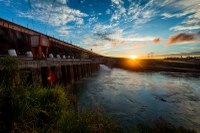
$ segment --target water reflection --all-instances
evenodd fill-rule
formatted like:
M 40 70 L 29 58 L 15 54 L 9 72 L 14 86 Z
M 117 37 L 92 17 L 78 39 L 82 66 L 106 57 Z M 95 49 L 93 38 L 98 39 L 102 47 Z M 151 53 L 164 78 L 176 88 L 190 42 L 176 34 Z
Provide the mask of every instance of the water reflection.
M 78 105 L 80 109 L 88 108 L 94 108 L 99 107 L 118 121 L 126 127 L 130 127 L 137 124 L 141 122 L 149 124 L 159 117 L 161 117 L 165 119 L 171 123 L 179 126 L 183 126 L 189 128 L 194 128 L 200 130 L 200 85 L 199 81 L 200 77 L 196 74 L 193 78 L 192 74 L 174 73 L 156 73 L 134 72 L 118 69 L 110 69 L 105 66 L 101 66 L 100 71 L 89 78 L 84 79 L 75 84 L 76 88 L 79 92 L 78 93 L 79 100 Z

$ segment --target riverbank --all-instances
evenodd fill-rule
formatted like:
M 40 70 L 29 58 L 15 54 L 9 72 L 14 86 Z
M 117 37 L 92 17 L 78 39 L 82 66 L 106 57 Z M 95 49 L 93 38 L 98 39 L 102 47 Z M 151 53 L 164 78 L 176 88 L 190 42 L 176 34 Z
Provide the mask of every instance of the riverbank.
M 14 89 L 18 89 L 17 93 L 12 92 L 10 95 L 8 94 L 5 95 L 7 88 L 3 88 L 1 85 L 0 92 L 1 90 L 0 99 L 0 113 L 1 111 L 0 118 L 0 132 L 10 133 L 9 132 L 15 133 L 42 132 L 61 132 L 63 133 L 68 132 L 72 133 L 87 132 L 106 131 L 104 132 L 119 132 L 120 129 L 119 126 L 109 119 L 103 116 L 100 111 L 88 110 L 76 112 L 72 107 L 71 103 L 72 103 L 70 96 L 66 92 L 63 88 L 58 86 L 49 88 L 35 87 L 29 87 L 21 86 Z
M 138 59 L 132 60 L 134 59 L 121 58 L 117 58 L 119 59 L 116 59 L 114 64 L 111 66 L 117 68 L 122 68 L 127 70 L 138 71 L 157 71 L 176 72 L 187 72 L 200 73 L 200 60 L 174 60 L 156 59 Z
M 30 86 L 23 86 L 19 85 L 21 86 L 14 88 L 19 90 L 15 93 L 5 94 L 8 88 L 0 87 L 0 100 L 1 104 L 0 109 L 0 132 L 11 133 L 25 133 L 32 132 L 37 133 L 41 132 L 48 133 L 48 132 L 69 133 L 105 133 L 103 132 L 114 133 L 128 132 L 135 133 L 180 133 L 196 133 L 196 131 L 192 129 L 186 129 L 183 127 L 176 127 L 161 118 L 157 119 L 153 124 L 153 128 L 145 124 L 140 124 L 133 126 L 135 128 L 127 129 L 118 124 L 112 119 L 110 117 L 106 117 L 105 113 L 98 109 L 94 110 L 89 109 L 82 111 L 75 111 L 73 108 L 71 97 L 63 87 L 57 86 L 49 88 L 36 87 Z
M 0 89 L 0 132 L 10 133 L 9 132 L 15 133 L 22 132 L 35 132 L 33 133 L 42 132 L 70 132 L 74 133 L 81 132 L 94 132 L 98 131 L 111 132 L 119 132 L 120 129 L 118 125 L 107 117 L 104 117 L 100 111 L 91 110 L 79 111 L 74 109 L 74 100 L 71 98 L 73 97 L 68 88 L 58 85 L 54 86 L 44 87 L 33 84 L 26 84 L 27 77 L 29 74 L 25 72 L 19 72 L 17 68 L 18 62 L 14 58 L 8 57 L 0 60 L 0 65 L 4 66 L 1 72 Z
M 88 109 L 82 110 L 77 111 L 74 107 L 74 101 L 71 94 L 68 89 L 63 86 L 55 86 L 47 87 L 37 86 L 33 84 L 26 84 L 27 77 L 28 73 L 19 73 L 16 67 L 17 62 L 11 58 L 7 58 L 6 60 L 0 60 L 0 65 L 6 66 L 2 72 L 0 86 L 0 132 L 10 132 L 14 133 L 23 132 L 63 132 L 78 133 L 83 132 L 87 132 L 91 133 L 95 132 L 100 133 L 106 132 L 111 133 L 118 133 L 126 131 L 130 132 L 149 133 L 169 133 L 167 132 L 176 133 L 196 133 L 195 130 L 186 129 L 182 127 L 176 127 L 169 124 L 164 120 L 155 123 L 154 127 L 149 127 L 144 124 L 134 125 L 137 127 L 130 130 L 124 130 L 125 128 L 118 124 L 112 119 L 96 108 L 92 110 Z M 165 122 L 163 127 L 163 121 Z

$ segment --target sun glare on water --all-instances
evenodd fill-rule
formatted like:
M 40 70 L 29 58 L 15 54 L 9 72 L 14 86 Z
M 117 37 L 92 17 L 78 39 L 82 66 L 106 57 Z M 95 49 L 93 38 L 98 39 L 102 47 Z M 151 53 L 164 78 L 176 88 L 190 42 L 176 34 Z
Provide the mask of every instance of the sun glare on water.
M 135 55 L 132 55 L 128 57 L 131 59 L 137 59 L 139 57 Z

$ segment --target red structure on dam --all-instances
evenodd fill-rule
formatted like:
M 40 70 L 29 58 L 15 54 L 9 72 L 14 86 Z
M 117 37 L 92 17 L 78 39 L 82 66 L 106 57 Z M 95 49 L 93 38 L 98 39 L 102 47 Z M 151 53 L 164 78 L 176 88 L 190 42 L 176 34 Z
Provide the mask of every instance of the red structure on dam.
M 85 76 L 89 75 L 93 72 L 98 70 L 100 62 L 102 61 L 103 56 L 100 55 L 93 52 L 63 41 L 41 33 L 16 24 L 0 18 L 0 57 L 2 58 L 7 55 L 13 56 L 20 61 L 19 68 L 22 72 L 25 70 L 30 72 L 29 77 L 30 81 L 38 84 L 42 84 L 46 86 L 58 84 L 71 84 Z

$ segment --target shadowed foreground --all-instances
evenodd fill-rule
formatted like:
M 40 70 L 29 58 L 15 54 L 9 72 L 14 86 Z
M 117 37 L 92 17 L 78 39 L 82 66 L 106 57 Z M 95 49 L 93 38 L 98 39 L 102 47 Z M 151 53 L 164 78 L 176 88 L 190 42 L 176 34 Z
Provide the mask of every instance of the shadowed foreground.
M 5 69 L 1 73 L 2 77 L 0 88 L 0 132 L 75 132 L 73 133 L 82 132 L 97 132 L 101 133 L 106 132 L 123 132 L 127 131 L 121 127 L 109 118 L 104 116 L 99 110 L 94 111 L 88 110 L 75 112 L 71 104 L 72 102 L 72 97 L 68 91 L 62 87 L 58 86 L 51 87 L 45 88 L 39 86 L 29 85 L 26 84 L 26 73 L 19 73 L 15 66 L 17 62 L 11 58 L 7 58 L 0 61 L 1 65 L 6 65 Z M 154 122 L 154 127 L 149 127 L 142 124 L 138 125 L 136 129 L 129 132 L 152 133 L 163 133 L 167 132 L 174 133 L 195 133 L 194 130 L 185 129 L 182 127 L 176 128 L 165 121 L 161 118 Z

